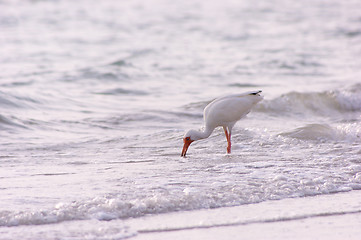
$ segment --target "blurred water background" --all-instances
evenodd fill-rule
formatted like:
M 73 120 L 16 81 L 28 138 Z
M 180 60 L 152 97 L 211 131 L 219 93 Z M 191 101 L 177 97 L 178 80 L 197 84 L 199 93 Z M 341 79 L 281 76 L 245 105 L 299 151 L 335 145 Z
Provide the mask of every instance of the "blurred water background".
M 10 1 L 2 0 L 0 6 L 0 229 L 4 239 L 65 239 L 70 236 L 92 239 L 122 239 L 136 234 L 126 226 L 108 226 L 112 221 L 173 212 L 226 207 L 284 199 L 361 190 L 361 2 L 357 0 L 337 1 L 308 0 L 304 1 L 273 0 L 269 1 L 233 0 L 192 1 L 142 0 L 127 1 L 95 0 Z M 202 109 L 217 96 L 261 89 L 265 97 L 246 118 L 236 125 L 233 132 L 233 153 L 226 156 L 226 140 L 221 129 L 215 131 L 209 139 L 192 144 L 187 158 L 181 158 L 182 137 L 186 129 L 202 127 Z M 76 229 L 63 228 L 52 233 L 36 230 L 39 225 L 55 226 L 69 221 L 87 224 Z M 99 230 L 88 230 L 99 225 L 104 226 Z

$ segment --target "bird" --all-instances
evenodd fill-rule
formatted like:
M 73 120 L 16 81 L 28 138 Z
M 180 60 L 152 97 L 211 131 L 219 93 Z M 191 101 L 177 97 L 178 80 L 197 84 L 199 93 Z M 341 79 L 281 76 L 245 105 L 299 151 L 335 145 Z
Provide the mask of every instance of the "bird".
M 261 96 L 261 90 L 257 91 L 254 91 L 237 94 L 227 95 L 216 99 L 209 103 L 205 108 L 203 113 L 204 123 L 204 131 L 199 131 L 191 129 L 186 132 L 183 138 L 183 143 L 184 143 L 181 155 L 184 158 L 191 143 L 198 140 L 204 139 L 209 137 L 216 127 L 223 127 L 227 141 L 227 153 L 230 154 L 231 152 L 231 137 L 232 129 L 236 122 L 245 116 L 251 111 L 252 107 L 262 100 L 264 96 Z

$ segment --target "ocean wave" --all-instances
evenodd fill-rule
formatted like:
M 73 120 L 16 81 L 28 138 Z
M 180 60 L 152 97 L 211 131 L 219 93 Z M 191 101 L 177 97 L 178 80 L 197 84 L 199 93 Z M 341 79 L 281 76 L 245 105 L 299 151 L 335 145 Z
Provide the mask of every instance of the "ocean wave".
M 7 108 L 17 108 L 21 107 L 21 105 L 14 97 L 9 94 L 3 93 L 5 92 L 0 92 L 0 107 Z
M 284 94 L 277 98 L 260 102 L 256 107 L 257 111 L 286 115 L 297 115 L 304 116 L 309 113 L 317 115 L 330 116 L 334 114 L 349 112 L 357 112 L 361 111 L 361 84 L 357 84 L 346 89 L 318 92 L 291 92 Z
M 148 93 L 144 91 L 138 90 L 133 90 L 121 88 L 115 88 L 111 89 L 98 92 L 95 92 L 95 94 L 106 95 L 133 95 L 137 96 L 148 95 Z
M 100 197 L 96 197 L 92 199 L 74 201 L 70 203 L 58 203 L 51 209 L 41 209 L 34 211 L 0 211 L 0 226 L 42 225 L 77 220 L 88 220 L 95 219 L 101 221 L 109 221 L 117 219 L 124 219 L 141 217 L 150 214 L 157 214 L 202 209 L 210 209 L 214 208 L 236 206 L 253 203 L 257 203 L 269 200 L 282 199 L 292 197 L 300 197 L 349 191 L 354 190 L 361 189 L 361 178 L 352 176 L 342 181 L 334 182 L 332 178 L 322 177 L 312 180 L 301 180 L 295 181 L 286 176 L 281 175 L 269 180 L 273 183 L 263 189 L 245 189 L 244 186 L 231 186 L 217 190 L 211 190 L 208 192 L 202 192 L 187 188 L 182 191 L 170 193 L 155 193 L 148 196 L 138 197 L 131 199 L 124 199 L 124 196 L 112 195 Z
M 7 117 L 3 115 L 0 114 L 0 129 L 9 129 L 14 127 L 17 128 L 28 128 L 23 124 L 19 121 L 19 120 L 14 117 L 9 116 Z
M 0 91 L 0 107 L 9 109 L 16 108 L 33 108 L 34 103 L 35 104 L 39 104 L 39 101 L 31 97 L 27 96 L 16 95 L 12 93 L 8 93 Z
M 359 124 L 353 123 L 343 124 L 333 127 L 327 124 L 320 124 L 314 123 L 316 124 L 308 124 L 290 131 L 285 132 L 278 134 L 281 136 L 293 138 L 303 140 L 308 140 L 323 141 L 327 140 L 340 141 L 350 140 L 351 141 L 361 141 L 361 128 Z

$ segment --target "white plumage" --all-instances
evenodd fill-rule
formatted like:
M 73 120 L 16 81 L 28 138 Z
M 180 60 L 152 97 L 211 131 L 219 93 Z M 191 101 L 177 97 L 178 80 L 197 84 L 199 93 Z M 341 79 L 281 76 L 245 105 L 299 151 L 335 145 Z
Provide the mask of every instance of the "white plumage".
M 185 156 L 188 148 L 190 144 L 194 141 L 202 139 L 209 137 L 215 128 L 220 126 L 224 129 L 228 144 L 227 149 L 227 153 L 231 153 L 231 133 L 232 129 L 236 122 L 249 113 L 252 107 L 264 98 L 259 94 L 263 91 L 256 91 L 254 92 L 248 92 L 240 94 L 235 94 L 229 95 L 215 99 L 205 107 L 203 115 L 205 127 L 204 131 L 190 130 L 185 134 L 183 140 L 184 144 L 181 156 Z

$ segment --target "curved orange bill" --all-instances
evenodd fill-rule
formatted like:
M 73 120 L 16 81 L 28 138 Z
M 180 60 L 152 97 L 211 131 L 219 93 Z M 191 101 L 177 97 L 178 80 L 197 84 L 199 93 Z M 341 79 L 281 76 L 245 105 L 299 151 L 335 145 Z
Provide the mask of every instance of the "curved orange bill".
M 184 144 L 181 155 L 183 157 L 187 156 L 186 155 L 186 153 L 189 146 L 193 141 L 192 140 L 188 140 L 184 139 L 183 142 L 184 140 Z

